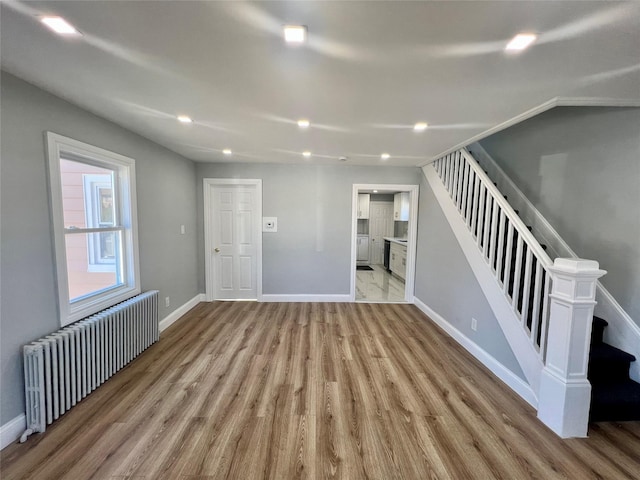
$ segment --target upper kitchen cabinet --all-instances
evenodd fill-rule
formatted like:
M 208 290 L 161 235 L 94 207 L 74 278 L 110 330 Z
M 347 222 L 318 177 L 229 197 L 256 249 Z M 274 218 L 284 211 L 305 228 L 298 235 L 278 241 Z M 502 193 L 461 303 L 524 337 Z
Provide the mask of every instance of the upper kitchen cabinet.
M 409 192 L 399 192 L 394 195 L 394 221 L 409 221 Z
M 370 209 L 370 194 L 358 194 L 358 202 L 357 219 L 369 219 Z

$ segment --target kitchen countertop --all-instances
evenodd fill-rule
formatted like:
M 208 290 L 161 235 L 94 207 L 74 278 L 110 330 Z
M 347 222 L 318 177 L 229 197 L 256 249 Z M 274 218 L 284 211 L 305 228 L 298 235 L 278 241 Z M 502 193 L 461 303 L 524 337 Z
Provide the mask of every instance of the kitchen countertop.
M 383 239 L 406 247 L 407 245 L 407 241 L 408 240 L 399 238 L 393 237 L 383 237 Z

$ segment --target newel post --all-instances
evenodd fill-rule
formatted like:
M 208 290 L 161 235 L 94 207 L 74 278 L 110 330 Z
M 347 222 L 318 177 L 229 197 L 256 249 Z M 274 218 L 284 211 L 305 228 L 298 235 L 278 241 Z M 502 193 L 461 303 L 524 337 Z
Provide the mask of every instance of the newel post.
M 550 309 L 545 366 L 541 374 L 538 404 L 538 418 L 562 438 L 587 436 L 589 414 L 591 395 L 591 386 L 587 377 L 593 311 L 596 303 L 595 298 L 597 279 L 607 273 L 599 269 L 599 262 L 590 260 L 557 258 L 550 269 L 552 280 L 552 291 L 550 295 Z

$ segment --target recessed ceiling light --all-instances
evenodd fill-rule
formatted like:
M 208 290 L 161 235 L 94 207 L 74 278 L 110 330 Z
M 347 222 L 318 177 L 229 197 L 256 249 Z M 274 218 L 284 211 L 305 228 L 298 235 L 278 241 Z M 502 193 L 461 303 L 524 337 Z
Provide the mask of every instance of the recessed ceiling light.
M 378 193 L 378 190 L 373 190 L 373 193 Z
M 192 119 L 188 116 L 184 115 L 180 115 L 176 118 L 182 123 L 192 123 Z
M 297 123 L 300 128 L 308 128 L 310 125 L 310 121 L 306 119 L 299 119 Z
M 284 25 L 284 37 L 286 42 L 290 44 L 302 44 L 306 42 L 307 34 L 307 27 L 299 25 Z
M 531 45 L 538 37 L 534 34 L 526 33 L 516 35 L 510 42 L 509 42 L 505 48 L 506 51 L 520 51 L 525 49 Z
M 305 151 L 302 153 L 305 158 L 310 158 L 312 154 L 311 153 L 310 151 Z
M 414 125 L 414 131 L 419 132 L 426 130 L 428 125 L 424 122 L 419 122 Z
M 79 31 L 64 19 L 62 17 L 46 16 L 40 18 L 40 21 L 53 31 L 61 35 L 76 36 L 82 35 Z
M 390 158 L 390 154 L 386 153 L 382 153 L 381 155 L 381 159 L 384 160 L 388 160 Z
M 230 149 L 224 149 L 223 152 L 224 155 L 230 155 L 232 154 L 232 150 Z

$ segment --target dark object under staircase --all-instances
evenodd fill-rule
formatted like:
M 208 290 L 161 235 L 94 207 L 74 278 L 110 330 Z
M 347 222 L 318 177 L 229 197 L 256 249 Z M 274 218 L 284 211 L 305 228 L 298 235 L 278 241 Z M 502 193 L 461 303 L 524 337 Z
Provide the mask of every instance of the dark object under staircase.
M 630 363 L 636 360 L 634 356 L 603 342 L 604 330 L 608 324 L 605 320 L 594 316 L 592 330 L 588 377 L 592 387 L 592 397 L 590 415 L 590 422 L 619 421 L 635 421 L 640 420 L 640 384 L 630 379 L 629 374 Z

